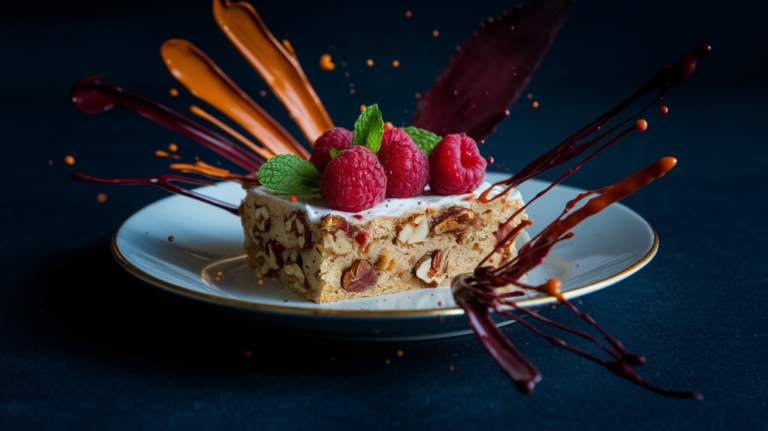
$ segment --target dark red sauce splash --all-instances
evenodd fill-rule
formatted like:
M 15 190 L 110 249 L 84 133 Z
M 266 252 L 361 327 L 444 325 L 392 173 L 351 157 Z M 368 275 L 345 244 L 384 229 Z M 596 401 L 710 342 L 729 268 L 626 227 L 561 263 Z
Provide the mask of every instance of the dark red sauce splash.
M 160 175 L 151 177 L 137 178 L 119 178 L 107 179 L 90 176 L 79 173 L 73 173 L 72 178 L 76 180 L 92 182 L 102 184 L 139 185 L 152 185 L 160 187 L 170 192 L 189 197 L 210 204 L 227 211 L 238 216 L 238 207 L 200 194 L 180 187 L 170 183 L 174 181 L 203 185 L 210 185 L 215 184 L 210 181 L 192 178 L 176 175 Z
M 197 142 L 214 151 L 251 173 L 255 173 L 264 161 L 261 157 L 240 147 L 218 134 L 164 106 L 116 86 L 99 81 L 100 75 L 83 78 L 76 82 L 71 90 L 71 98 L 76 107 L 86 113 L 98 113 L 110 110 L 114 106 L 124 107 L 152 121 L 177 132 Z
M 560 280 L 552 279 L 540 286 L 529 286 L 518 281 L 528 272 L 542 263 L 553 246 L 559 242 L 573 237 L 574 233 L 568 232 L 584 220 L 662 176 L 676 164 L 675 158 L 666 157 L 614 185 L 595 191 L 585 192 L 567 204 L 561 216 L 520 249 L 516 257 L 496 267 L 482 265 L 488 257 L 471 273 L 456 277 L 451 286 L 456 303 L 465 310 L 469 323 L 484 346 L 521 392 L 530 394 L 541 376 L 534 366 L 522 356 L 497 328 L 491 318 L 489 309 L 512 318 L 553 344 L 573 352 L 604 366 L 617 375 L 655 392 L 668 396 L 703 400 L 701 393 L 672 391 L 650 384 L 631 368 L 645 363 L 644 357 L 628 353 L 620 342 L 611 336 L 588 315 L 581 312 L 560 293 Z M 643 87 L 610 111 L 602 115 L 551 150 L 538 158 L 508 180 L 498 183 L 509 186 L 502 195 L 523 182 L 576 157 L 608 135 L 655 104 L 675 85 L 683 81 L 692 73 L 697 61 L 711 52 L 709 45 L 700 45 L 687 53 L 671 66 L 664 67 Z M 608 346 L 587 333 L 569 328 L 506 300 L 517 294 L 497 294 L 496 289 L 510 284 L 553 296 L 597 330 L 607 340 Z M 591 341 L 604 350 L 612 359 L 606 360 L 569 345 L 563 340 L 543 332 L 511 311 L 507 306 L 557 328 Z M 576 146 L 579 141 L 600 129 L 602 125 L 645 95 L 658 88 L 661 94 L 647 107 L 589 142 Z M 562 175 L 558 180 L 531 200 L 528 204 L 545 193 L 603 150 L 635 129 L 644 130 L 647 124 L 642 120 L 621 132 L 588 157 Z M 526 221 L 507 232 L 508 220 L 499 226 L 500 241 L 495 251 L 513 241 L 520 232 L 533 222 Z M 583 207 L 566 217 L 579 201 L 593 194 L 599 194 Z M 480 200 L 490 201 L 485 192 Z
M 483 23 L 468 41 L 452 56 L 446 68 L 432 87 L 420 100 L 411 124 L 441 136 L 453 133 L 466 133 L 479 143 L 495 130 L 497 124 L 509 115 L 508 109 L 526 86 L 555 37 L 573 1 L 569 0 L 535 0 L 487 23 Z

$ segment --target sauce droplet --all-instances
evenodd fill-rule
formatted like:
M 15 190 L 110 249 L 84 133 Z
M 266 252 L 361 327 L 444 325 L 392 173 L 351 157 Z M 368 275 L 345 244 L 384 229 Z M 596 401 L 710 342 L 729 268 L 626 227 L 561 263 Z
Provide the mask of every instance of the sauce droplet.
M 646 130 L 648 126 L 647 121 L 643 119 L 638 119 L 635 124 L 638 130 L 641 131 L 641 132 Z
M 439 33 L 437 30 L 434 30 L 432 33 L 433 36 L 436 37 L 440 34 Z
M 669 111 L 667 107 L 665 106 L 661 106 L 659 109 L 660 113 L 663 115 L 668 113 Z
M 179 95 L 179 91 L 177 89 L 173 88 L 172 87 L 169 91 L 169 94 L 173 97 L 177 97 Z
M 384 125 L 384 130 L 389 130 L 394 128 L 394 127 L 393 123 L 389 122 L 385 122 Z
M 67 165 L 73 165 L 75 162 L 75 160 L 73 156 L 67 155 L 64 160 Z
M 368 59 L 366 62 L 366 64 L 370 67 L 371 65 L 372 67 L 374 63 L 372 59 Z
M 492 156 L 488 156 L 486 159 L 486 160 L 488 164 L 488 165 L 492 165 L 494 162 L 494 158 Z
M 107 198 L 107 195 L 103 193 L 99 193 L 97 197 L 97 201 L 100 203 L 102 203 L 106 202 Z
M 178 150 L 178 146 L 174 143 L 170 143 L 172 144 L 169 144 L 168 149 L 172 152 L 176 152 Z
M 366 106 L 367 105 L 360 105 L 360 113 L 361 113 L 365 110 Z
M 539 102 L 535 101 L 532 104 L 533 108 L 538 108 L 539 106 Z
M 412 16 L 412 12 L 410 11 L 406 11 L 405 14 L 406 17 L 409 18 Z
M 335 65 L 331 60 L 331 56 L 328 54 L 323 54 L 320 59 L 319 64 L 319 65 L 322 69 L 327 71 L 331 71 L 335 69 Z
M 397 66 L 398 68 L 400 64 L 398 60 L 394 60 L 392 63 L 392 66 L 396 68 Z
M 169 242 L 173 242 L 175 240 L 174 236 L 169 236 L 168 239 Z
M 297 197 L 295 196 L 291 196 L 290 199 L 291 202 L 295 202 L 297 201 Z

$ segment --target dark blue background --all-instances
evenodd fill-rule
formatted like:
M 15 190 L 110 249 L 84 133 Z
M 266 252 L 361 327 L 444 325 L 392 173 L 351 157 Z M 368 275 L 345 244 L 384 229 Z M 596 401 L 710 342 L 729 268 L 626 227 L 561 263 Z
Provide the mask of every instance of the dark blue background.
M 666 429 L 767 428 L 766 283 L 766 130 L 763 7 L 747 1 L 738 6 L 714 1 L 576 2 L 559 36 L 527 91 L 542 105 L 535 110 L 522 98 L 481 151 L 514 171 L 638 88 L 652 73 L 699 43 L 711 43 L 714 52 L 701 62 L 693 76 L 665 99 L 669 115 L 649 114 L 650 130 L 627 138 L 566 181 L 572 186 L 594 188 L 610 184 L 663 156 L 677 156 L 680 164 L 665 177 L 624 201 L 654 225 L 661 239 L 660 253 L 644 270 L 615 286 L 583 298 L 583 308 L 634 351 L 649 359 L 641 371 L 651 381 L 673 389 L 703 391 L 705 402 L 673 400 L 647 392 L 516 327 L 506 334 L 545 376 L 532 397 L 518 394 L 473 336 L 431 341 L 387 344 L 318 340 L 283 334 L 159 291 L 134 278 L 114 263 L 108 248 L 111 234 L 127 216 L 166 194 L 153 188 L 111 188 L 71 181 L 68 174 L 76 171 L 105 176 L 143 176 L 167 171 L 168 160 L 152 155 L 174 141 L 188 161 L 194 154 L 213 162 L 216 155 L 122 109 L 91 117 L 76 110 L 68 100 L 68 89 L 78 77 L 107 72 L 110 81 L 184 112 L 194 100 L 167 72 L 159 56 L 159 44 L 171 37 L 187 38 L 209 55 L 245 90 L 297 136 L 301 135 L 274 96 L 257 97 L 266 86 L 221 34 L 211 16 L 209 2 L 31 2 L 6 6 L 0 18 L 2 175 L 4 188 L 0 231 L 0 428 L 290 428 L 333 427 L 385 429 L 395 426 L 428 428 L 515 427 L 523 429 Z M 407 121 L 415 107 L 414 93 L 427 90 L 454 50 L 486 19 L 514 6 L 514 2 L 357 2 L 253 3 L 275 36 L 290 39 L 306 72 L 336 124 L 350 127 L 361 104 L 379 103 L 389 122 Z M 547 317 L 582 327 L 568 311 L 558 306 Z M 316 62 L 327 52 L 338 66 L 334 72 L 321 71 Z M 171 86 L 182 90 L 178 99 L 167 95 Z M 77 160 L 73 167 L 62 162 L 69 153 Z M 103 191 L 109 199 L 102 205 L 95 198 Z

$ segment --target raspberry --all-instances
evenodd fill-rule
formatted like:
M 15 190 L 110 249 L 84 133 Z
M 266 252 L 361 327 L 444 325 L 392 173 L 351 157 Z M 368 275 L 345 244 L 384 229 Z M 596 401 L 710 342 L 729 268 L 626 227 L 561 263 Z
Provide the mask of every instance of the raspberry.
M 329 162 L 320 181 L 320 193 L 322 197 L 331 208 L 335 210 L 350 212 L 359 212 L 370 208 L 384 200 L 386 189 L 386 175 L 375 154 L 363 146 L 354 146 L 340 154 Z
M 321 172 L 323 172 L 331 159 L 329 150 L 332 148 L 340 151 L 350 148 L 353 137 L 353 133 L 346 129 L 342 128 L 332 128 L 325 131 L 315 142 L 309 161 Z
M 440 195 L 451 195 L 469 193 L 478 188 L 485 179 L 486 160 L 481 156 L 474 140 L 465 134 L 449 134 L 435 146 L 429 156 L 430 176 L 430 189 Z
M 386 198 L 406 198 L 416 196 L 422 193 L 425 187 L 429 182 L 429 164 L 428 160 L 421 150 L 414 144 L 409 135 L 400 129 L 394 128 L 384 132 L 380 149 L 377 156 L 384 169 L 387 179 Z

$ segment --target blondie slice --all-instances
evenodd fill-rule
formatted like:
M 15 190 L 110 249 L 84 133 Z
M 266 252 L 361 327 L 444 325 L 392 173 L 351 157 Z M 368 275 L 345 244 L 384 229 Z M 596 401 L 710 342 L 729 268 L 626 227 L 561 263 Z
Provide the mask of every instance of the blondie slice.
M 470 271 L 495 247 L 497 227 L 524 204 L 518 191 L 486 204 L 479 202 L 476 197 L 491 185 L 484 183 L 472 194 L 445 196 L 429 194 L 403 199 L 387 199 L 370 209 L 356 214 L 332 210 L 320 199 L 307 196 L 290 197 L 278 195 L 261 186 L 250 187 L 239 209 L 244 229 L 247 261 L 261 276 L 272 277 L 305 299 L 318 303 L 325 303 L 362 297 L 377 296 L 410 290 L 448 285 L 456 275 Z M 509 249 L 497 251 L 489 263 L 496 265 L 513 257 L 516 252 L 512 244 Z M 510 225 L 514 227 L 527 217 L 522 211 Z

